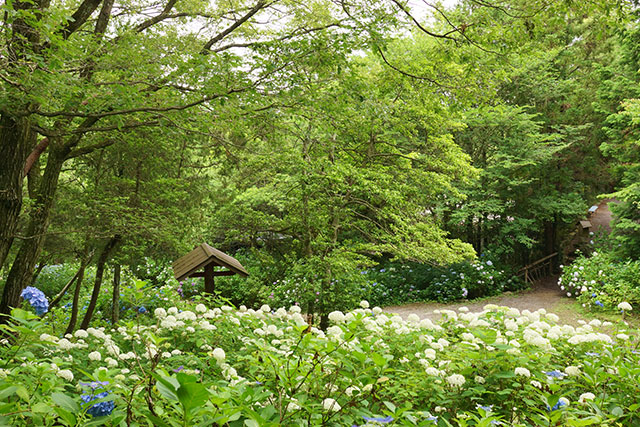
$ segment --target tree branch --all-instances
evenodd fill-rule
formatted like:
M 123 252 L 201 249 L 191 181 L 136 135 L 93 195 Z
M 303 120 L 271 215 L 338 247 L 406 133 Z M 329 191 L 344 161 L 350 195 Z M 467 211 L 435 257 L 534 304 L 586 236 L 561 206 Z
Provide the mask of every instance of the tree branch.
M 264 0 L 259 0 L 253 8 L 252 8 L 243 16 L 226 29 L 208 41 L 203 47 L 201 54 L 207 54 L 213 45 L 221 40 L 225 37 L 243 24 L 267 5 L 267 2 Z
M 388 61 L 380 47 L 376 47 L 379 53 L 385 64 L 394 70 L 405 76 L 415 79 L 424 80 L 429 82 L 441 88 L 449 89 L 453 89 L 453 87 L 444 85 L 435 80 L 425 76 L 420 76 L 409 73 L 400 69 Z
M 428 30 L 420 24 L 410 12 L 397 0 L 391 0 L 396 6 L 410 18 L 419 29 L 430 36 L 437 38 L 441 38 L 456 41 L 455 38 L 450 36 L 449 33 L 444 34 L 440 34 L 434 33 Z
M 141 32 L 150 27 L 161 21 L 170 17 L 169 13 L 177 2 L 177 0 L 169 0 L 160 14 L 154 17 L 143 22 L 136 27 L 136 32 Z M 178 14 L 178 16 L 183 16 L 187 14 Z
M 33 166 L 43 152 L 45 151 L 49 144 L 49 138 L 43 138 L 31 152 L 26 160 L 23 170 L 23 176 L 26 176 L 30 171 Z
M 68 37 L 82 26 L 97 8 L 101 2 L 101 0 L 84 0 L 82 4 L 78 8 L 71 18 L 67 23 L 60 31 L 64 39 L 68 39 Z

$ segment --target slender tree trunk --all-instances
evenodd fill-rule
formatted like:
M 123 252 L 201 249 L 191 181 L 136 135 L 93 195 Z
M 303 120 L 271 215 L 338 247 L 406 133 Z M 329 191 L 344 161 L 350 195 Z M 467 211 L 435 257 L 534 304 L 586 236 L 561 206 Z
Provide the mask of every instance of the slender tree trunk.
M 81 263 L 81 266 L 74 291 L 72 306 L 72 310 L 69 323 L 64 335 L 73 333 L 77 322 L 78 313 L 79 309 L 79 298 L 83 280 L 86 267 L 90 263 L 93 253 L 89 254 L 89 244 L 90 243 L 86 242 L 84 252 Z
M 23 167 L 35 137 L 31 131 L 28 119 L 24 118 L 14 119 L 4 112 L 1 112 L 0 119 L 0 250 L 0 268 L 2 268 L 12 245 L 22 205 L 23 181 Z
M 122 237 L 120 235 L 116 235 L 111 238 L 104 248 L 98 260 L 96 267 L 96 275 L 93 289 L 90 302 L 86 313 L 80 326 L 81 329 L 86 329 L 88 328 L 96 306 L 102 283 L 105 265 L 111 253 Z
M 54 202 L 54 198 L 62 166 L 65 160 L 65 152 L 61 149 L 55 149 L 50 152 L 46 167 L 34 206 L 31 211 L 29 224 L 26 231 L 26 238 L 24 239 L 7 278 L 0 303 L 0 315 L 9 314 L 12 307 L 16 307 L 19 303 L 20 293 L 32 280 L 36 262 L 39 256 L 49 223 L 50 215 Z
M 50 309 L 56 306 L 64 296 L 68 290 L 73 284 L 77 280 L 83 275 L 84 275 L 84 271 L 89 260 L 93 254 L 93 252 L 87 256 L 86 250 L 80 262 L 80 266 L 78 270 L 74 276 L 67 282 L 60 291 L 49 304 Z
M 119 296 L 120 292 L 121 270 L 121 265 L 117 263 L 114 267 L 113 287 L 112 306 L 112 325 L 115 325 L 119 320 Z

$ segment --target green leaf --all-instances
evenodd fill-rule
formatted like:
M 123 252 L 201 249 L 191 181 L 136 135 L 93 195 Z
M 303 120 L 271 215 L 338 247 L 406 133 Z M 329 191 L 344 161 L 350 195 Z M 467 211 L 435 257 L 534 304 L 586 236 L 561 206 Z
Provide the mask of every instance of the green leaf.
M 70 426 L 75 426 L 77 422 L 75 415 L 71 412 L 61 407 L 53 407 L 54 411 Z
M 62 393 L 56 392 L 51 395 L 52 401 L 59 406 L 73 413 L 79 412 L 80 408 L 78 404 L 70 397 Z
M 371 354 L 371 357 L 375 364 L 381 367 L 385 365 L 387 362 L 385 358 L 381 355 L 379 353 L 375 353 L 375 352 Z
M 18 388 L 19 387 L 14 386 L 10 386 L 2 390 L 0 390 L 0 400 L 2 400 L 14 394 Z

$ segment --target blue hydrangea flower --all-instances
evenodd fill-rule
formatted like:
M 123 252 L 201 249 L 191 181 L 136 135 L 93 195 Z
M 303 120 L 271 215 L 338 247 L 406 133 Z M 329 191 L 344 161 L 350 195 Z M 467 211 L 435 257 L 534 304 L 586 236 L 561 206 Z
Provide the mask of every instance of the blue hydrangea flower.
M 93 381 L 91 382 L 80 382 L 79 384 L 82 386 L 87 386 L 94 390 L 97 388 L 102 388 L 110 383 L 107 381 Z
M 546 375 L 553 378 L 560 378 L 560 379 L 567 375 L 567 374 L 557 370 L 552 370 L 554 371 L 542 372 Z
M 603 303 L 601 301 L 597 300 L 595 301 L 595 305 L 596 305 L 600 307 L 604 307 Z
M 93 417 L 105 416 L 110 415 L 113 410 L 115 405 L 114 401 L 104 401 L 92 405 L 88 407 L 87 412 L 89 414 Z M 85 404 L 84 406 L 95 400 L 101 399 L 106 397 L 110 394 L 107 390 L 97 394 L 92 393 L 82 395 L 81 398 Z
M 392 422 L 394 420 L 392 416 L 382 417 L 371 417 L 363 416 L 363 419 L 368 422 L 374 422 L 384 424 Z
M 48 311 L 49 305 L 48 299 L 42 291 L 34 287 L 28 286 L 22 291 L 21 296 L 24 300 L 27 300 L 34 309 L 38 315 L 43 315 Z
M 548 404 L 547 407 L 547 411 L 553 412 L 565 406 L 567 406 L 566 402 L 562 399 L 560 399 L 551 409 Z
M 148 311 L 147 310 L 144 306 L 140 306 L 138 310 L 138 311 L 140 314 L 144 314 Z

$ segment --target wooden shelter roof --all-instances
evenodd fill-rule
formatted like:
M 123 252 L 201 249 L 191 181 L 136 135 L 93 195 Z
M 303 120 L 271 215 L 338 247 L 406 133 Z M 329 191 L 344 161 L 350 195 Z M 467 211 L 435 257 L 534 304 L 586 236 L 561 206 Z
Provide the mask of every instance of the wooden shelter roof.
M 204 243 L 172 263 L 174 275 L 178 281 L 190 276 L 207 265 L 211 264 L 215 266 L 221 266 L 227 268 L 231 274 L 238 274 L 245 277 L 249 275 L 245 268 L 234 258 L 211 246 L 206 243 Z
M 592 223 L 590 221 L 586 220 L 581 220 L 580 223 L 583 229 L 584 228 L 590 228 L 592 227 Z

